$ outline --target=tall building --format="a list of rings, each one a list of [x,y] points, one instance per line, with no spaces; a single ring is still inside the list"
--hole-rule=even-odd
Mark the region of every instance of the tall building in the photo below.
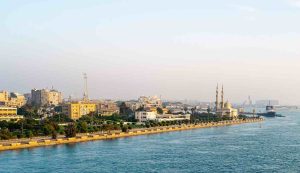
[[[91,113],[95,113],[97,111],[97,107],[95,103],[83,102],[69,102],[71,103],[67,103],[62,106],[62,112],[65,114],[70,118],[74,120],[76,120],[80,118],[85,115],[89,115]]]
[[[31,93],[27,93],[25,94],[24,95],[27,105],[28,104],[32,103],[31,102]]]
[[[0,94],[0,105],[11,107],[22,107],[26,103],[24,95],[18,93],[12,92],[10,93],[6,91],[1,91]]]
[[[48,89],[44,89],[36,90],[38,89],[35,89],[31,90],[31,104],[37,106],[54,105],[56,106],[62,103],[62,96],[61,92],[58,91],[53,89],[49,90]]]

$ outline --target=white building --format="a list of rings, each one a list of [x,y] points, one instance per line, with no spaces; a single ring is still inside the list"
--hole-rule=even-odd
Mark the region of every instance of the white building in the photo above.
[[[156,120],[157,115],[155,115],[157,114],[153,112],[139,111],[137,112],[135,112],[135,119],[137,119],[139,123],[140,122],[144,122],[152,120]]]
[[[165,114],[161,115],[157,115],[157,121],[161,122],[164,121],[177,121],[190,120],[191,116],[190,114],[185,114],[181,115],[181,114],[176,115],[172,114]]]
[[[149,121],[151,120],[160,122],[165,121],[177,121],[190,120],[191,116],[190,114],[180,114],[176,115],[172,114],[165,114],[159,115],[153,112],[149,111],[139,111],[135,113],[135,119],[137,119],[139,123],[140,122],[144,122]]]

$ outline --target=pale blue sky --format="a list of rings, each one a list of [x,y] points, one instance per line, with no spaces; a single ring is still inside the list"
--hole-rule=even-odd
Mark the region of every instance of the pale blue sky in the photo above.
[[[255,99],[262,99],[269,98],[280,99],[283,103],[300,104],[300,34],[300,0],[294,0],[193,0],[153,0],[149,1],[137,0],[34,0],[0,0],[0,89],[12,91],[29,92],[31,88],[41,88],[53,86],[62,91],[67,98],[70,93],[76,97],[82,97],[82,73],[87,72],[89,77],[89,93],[94,98],[104,98],[123,99],[136,98],[140,95],[161,95],[166,99],[192,99],[213,101],[216,82],[224,83],[228,100],[235,102],[242,102],[249,94]]]

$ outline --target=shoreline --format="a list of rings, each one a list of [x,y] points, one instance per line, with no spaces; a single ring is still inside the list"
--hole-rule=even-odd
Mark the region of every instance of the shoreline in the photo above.
[[[14,150],[21,149],[47,146],[64,144],[84,142],[98,140],[103,140],[128,137],[143,135],[163,133],[177,131],[190,130],[195,129],[206,128],[217,127],[250,123],[260,122],[264,120],[263,118],[254,118],[256,119],[236,120],[232,120],[217,122],[195,124],[176,126],[155,127],[150,129],[143,129],[133,130],[128,132],[124,132],[106,133],[104,134],[100,133],[88,134],[71,138],[46,139],[38,140],[32,140],[28,139],[28,141],[18,142],[12,141],[5,144],[0,144],[0,151]]]

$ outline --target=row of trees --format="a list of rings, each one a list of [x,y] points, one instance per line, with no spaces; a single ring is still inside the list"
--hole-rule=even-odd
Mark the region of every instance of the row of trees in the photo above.
[[[64,135],[67,137],[72,137],[76,136],[76,133],[89,133],[102,131],[103,132],[109,132],[115,130],[122,130],[124,133],[131,129],[138,128],[148,128],[152,127],[165,126],[186,124],[193,123],[195,124],[203,122],[215,122],[225,120],[230,120],[230,118],[221,118],[210,113],[200,113],[202,114],[193,113],[189,122],[188,120],[182,121],[168,121],[164,122],[150,121],[143,124],[138,124],[132,115],[134,114],[131,109],[127,107],[125,103],[121,103],[120,108],[120,114],[114,114],[111,116],[100,116],[96,114],[92,114],[81,117],[80,119],[75,121],[71,119],[67,116],[62,114],[57,114],[51,117],[41,120],[33,119],[37,117],[37,109],[33,107],[24,107],[19,110],[21,114],[25,115],[25,119],[16,122],[14,121],[7,122],[5,121],[0,121],[0,139],[24,138],[25,137],[29,138],[37,136],[52,136],[52,138],[57,138],[58,135]],[[161,108],[157,108],[157,112],[160,114],[163,114],[163,110]],[[66,126],[58,125],[62,123],[69,124]],[[124,121],[133,123],[124,124]],[[239,118],[245,118],[244,116]]]
[[[0,121],[0,139],[4,139],[21,138],[26,138],[24,137],[30,138],[36,136],[50,136],[50,135],[54,138],[56,138],[58,133],[64,134],[64,128],[56,123],[47,120],[42,122],[32,119],[24,119],[16,122],[12,121],[6,122],[8,121]]]

